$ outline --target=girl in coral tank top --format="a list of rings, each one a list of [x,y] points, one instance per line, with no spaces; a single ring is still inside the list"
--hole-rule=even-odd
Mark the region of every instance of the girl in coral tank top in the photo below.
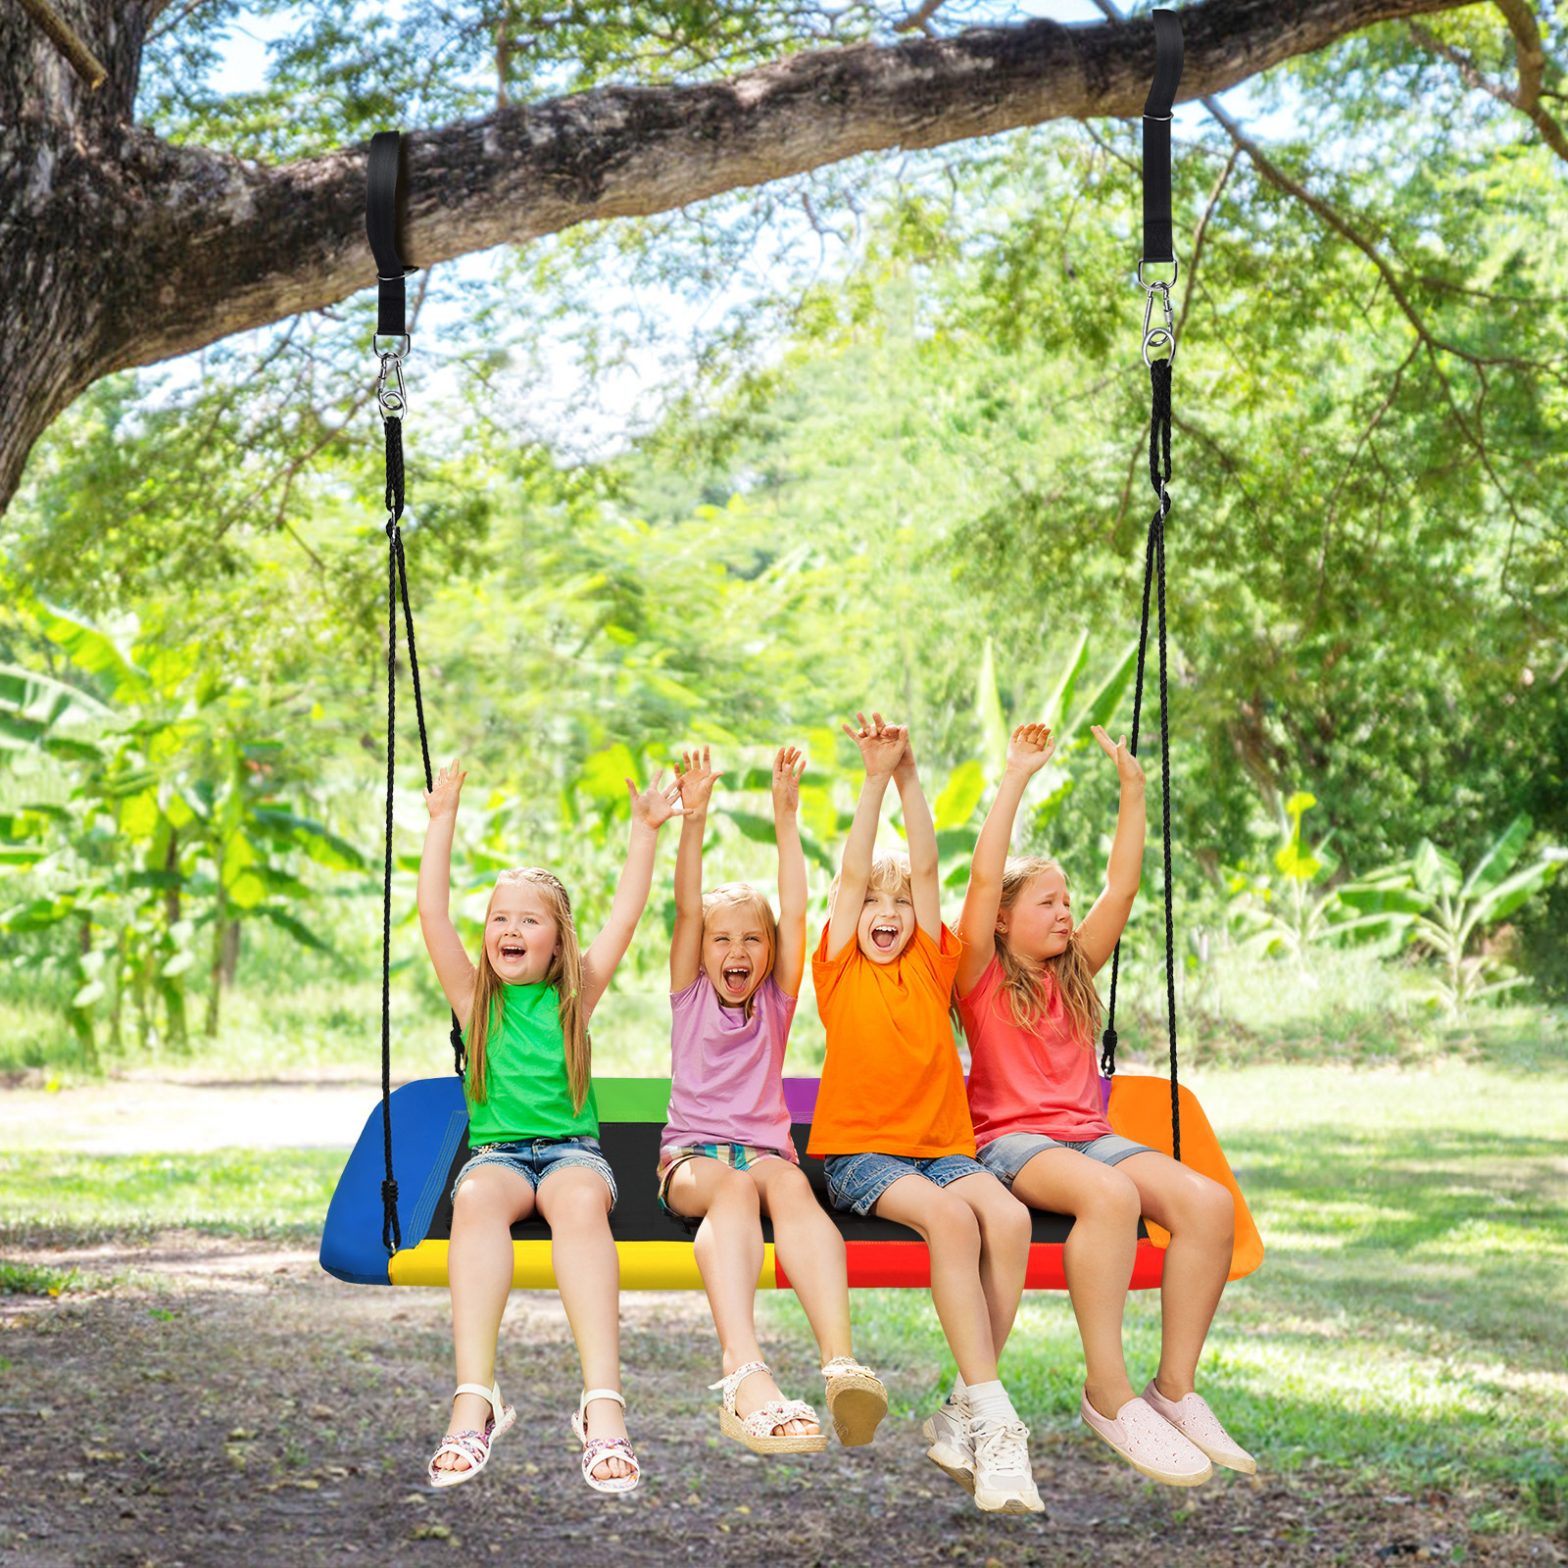
[[[1092,978],[1113,954],[1139,886],[1145,834],[1144,779],[1137,759],[1096,725],[1093,736],[1118,768],[1121,805],[1103,893],[1075,927],[1066,877],[1055,860],[1007,857],[1014,820],[1028,782],[1053,754],[1049,729],[1034,723],[1014,730],[998,791],[977,844],[959,934],[963,943],[956,976],[958,1007],[973,1057],[967,1090],[980,1161],[1027,1205],[1075,1217],[1065,1249],[1065,1273],[1087,1360],[1081,1419],[1134,1467],[1164,1484],[1187,1486],[1209,1479],[1214,1462],[1251,1474],[1256,1463],[1228,1434],[1194,1387],[1197,1363],[1229,1271],[1234,1231],[1233,1199],[1224,1187],[1167,1156],[1113,1133],[1105,1118],[1093,1046],[1102,1011]],[[1172,1233],[1163,1264],[1161,1360],[1141,1396],[1131,1389],[1120,1334],[1141,1214]]]

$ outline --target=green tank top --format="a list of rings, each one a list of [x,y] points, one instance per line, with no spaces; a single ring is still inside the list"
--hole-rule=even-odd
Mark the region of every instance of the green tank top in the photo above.
[[[477,1104],[470,1094],[466,1073],[464,1087],[470,1113],[469,1146],[494,1142],[600,1134],[597,1107],[591,1080],[581,1113],[573,1113],[559,1010],[559,992],[553,983],[502,984],[499,1023],[493,1017],[486,1045],[486,1100]]]

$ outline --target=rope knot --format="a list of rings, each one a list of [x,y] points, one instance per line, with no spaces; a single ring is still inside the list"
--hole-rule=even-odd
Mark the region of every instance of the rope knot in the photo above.
[[[1100,1064],[1102,1074],[1108,1077],[1115,1074],[1115,1054],[1119,1039],[1117,1031],[1113,1028],[1107,1028],[1102,1035],[1102,1050]]]

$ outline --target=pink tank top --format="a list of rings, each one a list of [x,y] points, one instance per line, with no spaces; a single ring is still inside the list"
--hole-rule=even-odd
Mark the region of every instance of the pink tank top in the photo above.
[[[787,1039],[797,999],[786,994],[770,973],[754,994],[749,1018],[742,1009],[723,1005],[706,974],[700,970],[697,979],[683,991],[672,994],[672,1080],[666,1126],[659,1145],[731,1142],[777,1149],[798,1164],[781,1077]]]
[[[1100,1080],[1091,1042],[1074,1033],[1053,977],[1046,975],[1046,1010],[1029,1029],[1020,1027],[1013,1016],[1011,1000],[1003,988],[1001,960],[994,955],[975,987],[957,1002],[972,1056],[967,1090],[977,1145],[982,1146],[1012,1132],[1035,1132],[1064,1141],[1088,1141],[1112,1132],[1103,1112]]]

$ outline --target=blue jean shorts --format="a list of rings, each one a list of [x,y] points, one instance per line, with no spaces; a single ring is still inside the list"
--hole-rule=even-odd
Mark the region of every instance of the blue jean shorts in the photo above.
[[[614,1174],[596,1138],[584,1134],[562,1138],[546,1138],[496,1142],[472,1148],[470,1157],[460,1169],[452,1188],[454,1202],[459,1185],[471,1172],[485,1165],[500,1165],[524,1177],[536,1192],[548,1172],[570,1166],[584,1166],[597,1172],[609,1187],[612,1213],[618,1196]]]
[[[880,1197],[894,1182],[909,1174],[918,1174],[942,1188],[960,1178],[985,1171],[985,1167],[969,1155],[957,1154],[920,1158],[872,1152],[826,1156],[823,1163],[829,1200],[833,1208],[851,1212],[862,1217],[871,1213]]]
[[[1121,1135],[1109,1134],[1082,1141],[1066,1141],[1031,1132],[1019,1132],[1005,1135],[983,1146],[978,1152],[979,1161],[1010,1189],[1018,1173],[1030,1160],[1043,1151],[1060,1148],[1074,1150],[1108,1166],[1114,1166],[1133,1155],[1155,1151]]]

